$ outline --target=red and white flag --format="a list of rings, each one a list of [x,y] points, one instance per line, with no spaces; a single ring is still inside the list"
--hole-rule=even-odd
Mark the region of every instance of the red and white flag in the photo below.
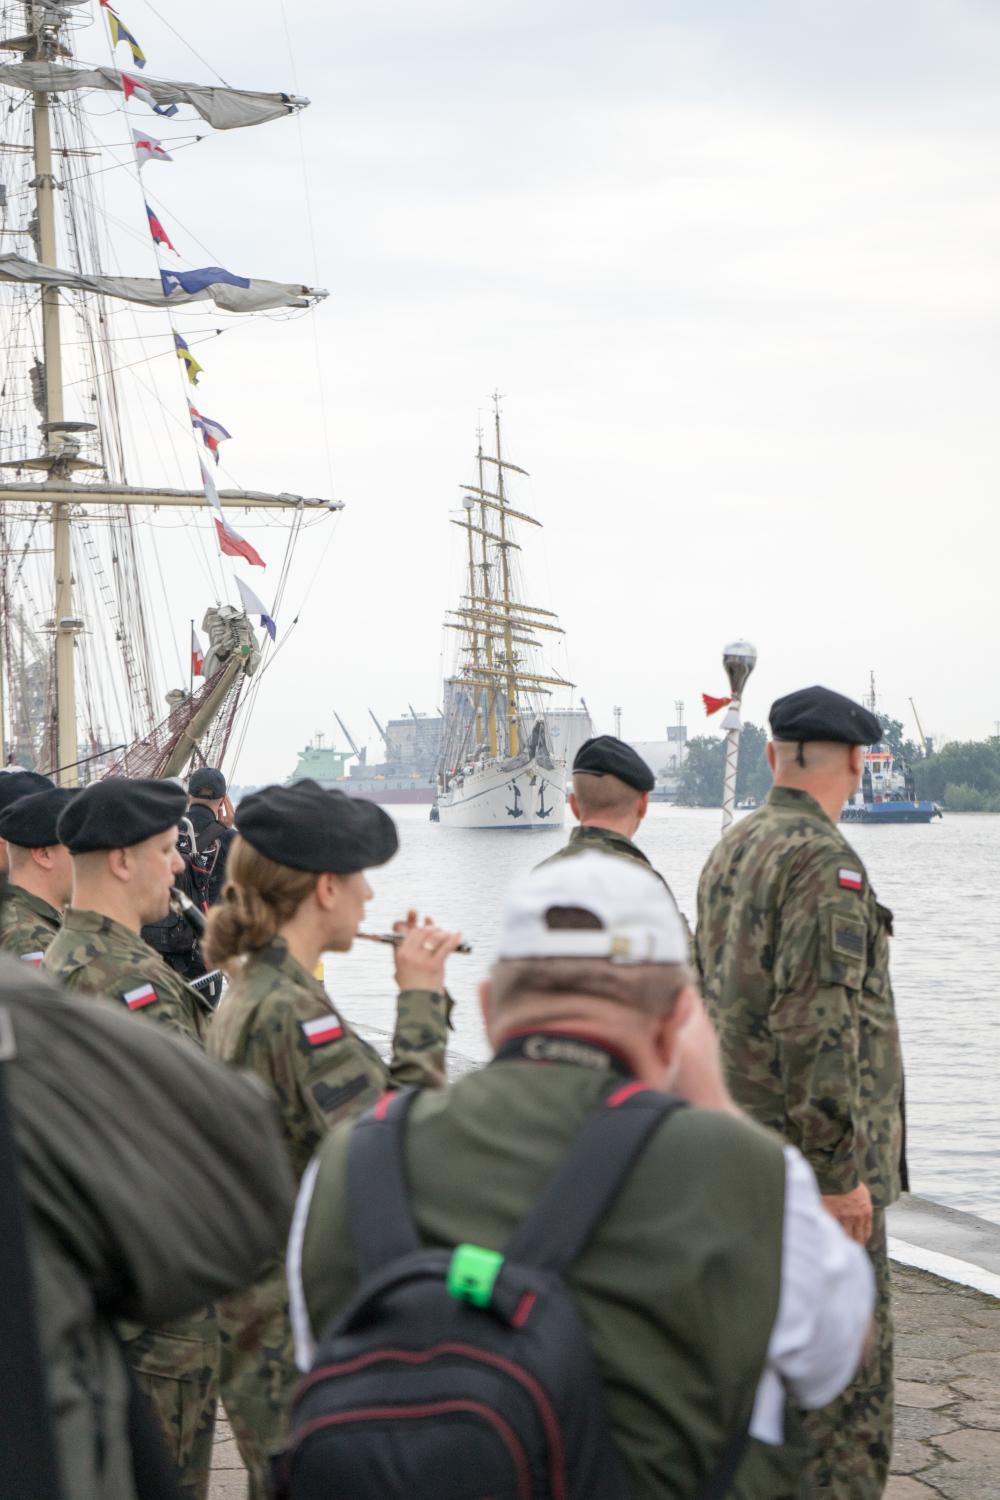
[[[163,106],[157,103],[153,95],[147,86],[139,80],[123,71],[120,75],[124,97],[126,102],[134,97],[147,104],[157,114],[167,117],[174,117],[178,112],[178,106],[172,103],[168,106]]]
[[[137,1010],[155,1002],[159,998],[152,984],[147,983],[127,992],[123,992],[122,999],[130,1010]]]
[[[306,1040],[312,1048],[338,1039],[344,1034],[336,1016],[330,1015],[299,1023]]]
[[[863,877],[860,871],[847,868],[841,868],[838,872],[839,885],[844,888],[860,891],[863,889]]]
[[[212,510],[219,546],[223,555],[243,558],[254,566],[266,567],[265,563],[253,546],[224,519],[217,489],[213,477],[206,468],[204,463],[200,463],[203,485],[206,498]]]
[[[192,624],[191,635],[191,668],[193,676],[204,676],[204,655],[197,635]]]
[[[164,148],[161,142],[147,134],[133,129],[132,132],[134,147],[138,165],[141,169],[145,163],[151,161],[170,162],[174,159]]]

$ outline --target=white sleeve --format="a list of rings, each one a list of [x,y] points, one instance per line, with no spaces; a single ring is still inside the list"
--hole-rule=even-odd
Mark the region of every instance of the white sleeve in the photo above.
[[[293,1333],[295,1360],[299,1370],[308,1371],[315,1357],[315,1338],[311,1327],[302,1279],[302,1255],[304,1238],[318,1167],[318,1158],[314,1156],[303,1175],[290,1228],[286,1259],[286,1267],[289,1295],[289,1310]]]
[[[785,1146],[786,1183],[779,1306],[769,1342],[764,1374],[758,1388],[750,1430],[752,1436],[773,1445],[783,1442],[783,1408],[785,1391],[803,1409],[814,1409],[829,1403],[845,1389],[858,1369],[874,1307],[874,1275],[866,1252],[851,1240],[823,1206],[812,1170],[795,1147]]]

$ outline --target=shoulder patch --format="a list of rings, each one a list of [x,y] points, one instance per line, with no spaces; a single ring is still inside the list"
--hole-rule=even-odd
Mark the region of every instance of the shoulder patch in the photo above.
[[[45,955],[42,949],[21,955],[23,961],[31,964],[36,967],[40,966]]]
[[[127,992],[123,992],[121,997],[126,1006],[131,1010],[138,1010],[156,1002],[159,998],[155,989],[151,984],[146,983]]]
[[[340,1039],[343,1035],[343,1030],[335,1015],[331,1014],[300,1023],[301,1029],[308,1044],[313,1048]]]
[[[863,876],[860,871],[849,868],[839,868],[838,873],[838,884],[843,888],[855,890],[860,892],[863,888]]]

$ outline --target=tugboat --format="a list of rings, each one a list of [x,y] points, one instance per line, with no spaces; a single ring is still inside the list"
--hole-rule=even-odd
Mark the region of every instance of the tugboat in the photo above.
[[[861,787],[852,800],[843,807],[840,821],[848,823],[884,824],[929,823],[935,818],[943,818],[942,808],[936,803],[916,798],[913,771],[901,762],[897,765],[894,755],[887,743],[882,741],[867,747]],[[873,713],[877,713],[874,677],[873,673],[866,705]]]

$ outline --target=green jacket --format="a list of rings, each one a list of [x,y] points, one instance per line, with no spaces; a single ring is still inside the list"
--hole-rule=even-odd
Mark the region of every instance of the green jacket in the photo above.
[[[44,969],[69,989],[118,1000],[125,1008],[201,1045],[208,1016],[205,1004],[140,936],[111,918],[70,907],[64,914],[62,927],[46,953]]]
[[[70,991],[118,1001],[127,1010],[201,1049],[205,1013],[200,999],[142,938],[115,920],[91,911],[68,908],[60,930],[47,951],[42,967]],[[134,1368],[146,1375],[181,1380],[200,1380],[217,1357],[218,1323],[214,1307],[208,1306],[166,1326],[143,1328],[123,1325],[120,1330]]]
[[[804,1152],[824,1194],[841,1194],[865,1181],[878,1208],[898,1198],[901,1177],[903,1067],[889,968],[890,913],[878,904],[861,860],[816,801],[802,790],[774,788],[766,804],[728,830],[708,859],[699,882],[696,950],[704,997],[720,1035],[729,1088],[738,1102],[759,1123],[771,1127]]]
[[[588,1332],[603,1380],[611,1427],[628,1471],[633,1500],[695,1494],[718,1464],[730,1437],[750,1415],[778,1305],[785,1181],[784,1153],[778,1139],[729,1114],[683,1109],[653,1136],[593,1239],[568,1274],[568,1284]],[[406,1172],[416,1223],[427,1245],[450,1247],[465,1241],[499,1250],[532,1205],[597,1100],[621,1082],[586,1068],[557,1062],[542,1067],[516,1060],[496,1063],[415,1100],[407,1130]],[[357,1284],[346,1205],[346,1157],[350,1126],[334,1129],[321,1148],[302,1248],[302,1280],[311,1328],[319,1335],[351,1297]],[[729,1500],[784,1500],[794,1494],[800,1460],[788,1450],[752,1443]]]
[[[587,852],[602,852],[642,864],[660,880],[677,909],[687,935],[689,949],[693,958],[693,939],[687,919],[679,907],[667,882],[641,849],[628,837],[614,830],[578,824],[571,831],[569,842],[562,848],[542,862],[538,868],[568,857]]]
[[[38,965],[59,929],[60,913],[46,901],[14,884],[4,884],[0,892],[0,948],[16,957],[29,960]]]
[[[136,1500],[125,1426],[127,1389],[121,1351],[111,1327],[122,1317],[152,1324],[178,1318],[250,1280],[282,1245],[290,1215],[292,1184],[270,1106],[257,1088],[152,1027],[137,1025],[117,1007],[65,998],[51,981],[6,958],[0,958],[0,1002],[12,1019],[17,1053],[7,1067],[12,1111],[29,1211],[36,1308],[66,1500]]]
[[[387,1066],[373,1047],[359,1037],[334,1007],[323,985],[293,958],[281,938],[253,955],[234,977],[213,1019],[207,1044],[212,1055],[255,1072],[273,1094],[295,1177],[300,1178],[322,1137],[338,1120],[361,1113],[392,1085],[440,1086],[445,1081],[445,1051],[450,1003],[444,994],[413,990],[400,993],[391,1061]]]

